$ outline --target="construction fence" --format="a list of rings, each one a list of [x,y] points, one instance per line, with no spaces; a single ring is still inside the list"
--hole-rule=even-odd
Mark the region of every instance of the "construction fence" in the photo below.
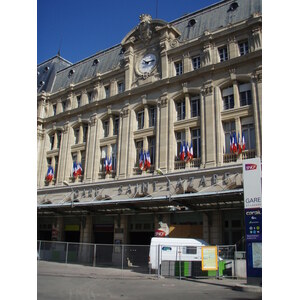
[[[202,266],[201,247],[195,247],[181,245],[179,246],[157,245],[153,246],[147,245],[99,244],[76,243],[51,241],[37,241],[37,252],[38,260],[42,260],[63,263],[78,264],[97,267],[107,267],[147,274],[159,277],[219,277],[246,278],[246,261],[244,252],[236,252],[236,245],[217,245],[217,270],[203,270]]]

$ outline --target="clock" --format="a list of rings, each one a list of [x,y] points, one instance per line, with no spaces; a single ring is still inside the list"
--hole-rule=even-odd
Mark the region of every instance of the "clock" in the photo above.
[[[140,61],[138,65],[138,69],[142,74],[149,73],[151,72],[156,65],[157,61],[156,57],[155,55],[150,53],[151,54],[146,54]]]

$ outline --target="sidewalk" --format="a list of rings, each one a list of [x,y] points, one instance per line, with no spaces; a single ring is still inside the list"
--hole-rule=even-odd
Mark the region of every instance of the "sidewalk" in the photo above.
[[[161,280],[154,274],[148,274],[135,272],[131,270],[125,269],[125,270],[113,268],[107,268],[93,267],[80,265],[60,263],[43,261],[37,261],[37,274],[39,275],[63,277],[72,277],[102,279],[106,278],[115,279],[131,280],[142,279]],[[247,279],[238,279],[222,278],[218,279],[214,278],[190,278],[182,277],[180,281],[194,282],[202,284],[212,285],[217,286],[230,288],[234,290],[241,291],[249,292],[262,293],[262,288],[258,286],[247,285]],[[180,279],[176,278],[178,280]]]

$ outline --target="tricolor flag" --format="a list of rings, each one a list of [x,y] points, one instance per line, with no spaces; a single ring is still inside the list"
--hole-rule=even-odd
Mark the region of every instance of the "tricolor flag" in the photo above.
[[[108,161],[108,172],[110,173],[112,170],[112,158],[110,157]]]
[[[241,154],[242,150],[242,146],[241,142],[240,133],[238,133],[238,153]]]
[[[104,165],[105,169],[105,173],[108,174],[109,170],[108,162],[107,155],[105,158]]]
[[[181,143],[180,152],[180,160],[184,161],[185,155],[185,141],[183,145]]]
[[[242,133],[242,151],[245,151],[246,147],[244,133]]]
[[[46,180],[49,182],[52,181],[54,175],[53,168],[52,166],[49,166],[47,172]]]
[[[143,152],[141,149],[139,161],[139,166],[142,171],[144,168],[144,159]]]
[[[83,171],[81,163],[78,163],[77,166],[77,176],[78,176],[82,175]]]
[[[74,178],[77,178],[78,174],[77,173],[77,162],[75,161],[73,162],[72,173]]]
[[[191,142],[190,151],[190,158],[192,161],[193,157],[193,147]]]
[[[233,151],[232,139],[232,135],[230,133],[230,153],[234,152]]]
[[[151,160],[149,151],[148,150],[147,155],[146,160],[147,158],[146,162],[147,168],[150,169],[151,165]]]
[[[188,143],[187,141],[186,148],[186,155],[187,161],[186,159],[187,163],[190,159],[190,152]]]
[[[237,151],[237,143],[236,134],[234,131],[232,138],[232,147],[233,151],[231,152],[236,153]]]

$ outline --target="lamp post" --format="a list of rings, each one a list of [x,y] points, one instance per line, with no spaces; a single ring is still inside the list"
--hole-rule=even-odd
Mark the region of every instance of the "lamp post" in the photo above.
[[[169,186],[169,187],[172,186],[174,190],[175,191],[176,191],[175,187],[173,185],[167,175],[162,172],[162,170],[160,170],[159,168],[155,170],[158,175],[162,175],[163,176],[167,179]],[[171,202],[171,192],[169,189],[169,199]]]
[[[69,195],[71,199],[71,204],[73,208],[73,197],[72,197],[74,193],[74,190],[67,181],[63,181],[63,185],[67,186],[71,188],[71,194]]]

